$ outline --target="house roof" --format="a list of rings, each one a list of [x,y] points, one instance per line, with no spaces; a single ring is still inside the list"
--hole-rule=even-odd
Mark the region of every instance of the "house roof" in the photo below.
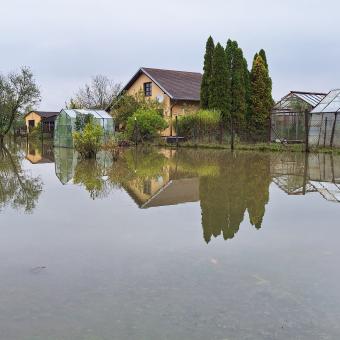
[[[340,89],[337,89],[330,91],[319,103],[311,112],[312,113],[335,113],[340,111]]]
[[[177,100],[200,101],[200,90],[202,75],[202,73],[171,70],[141,67],[125,86],[122,91],[128,90],[140,75],[144,74],[148,77],[173,100]]]
[[[55,116],[56,116],[60,113],[59,112],[43,111],[33,111],[35,110],[28,112],[25,116],[25,117],[29,114],[33,112],[37,114],[43,118],[49,118]]]
[[[173,205],[185,203],[190,202],[194,202],[199,201],[199,178],[185,178],[183,179],[172,180],[168,183],[162,188],[146,202],[140,207],[144,209],[147,208],[163,206]]]

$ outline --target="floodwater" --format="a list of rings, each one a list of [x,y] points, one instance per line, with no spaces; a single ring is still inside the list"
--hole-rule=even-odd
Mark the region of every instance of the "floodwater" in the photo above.
[[[114,162],[109,154],[100,154],[96,161],[82,161],[70,150],[44,146],[12,144],[0,152],[0,339],[8,340],[113,339],[238,339],[309,339],[340,339],[340,156],[270,153],[236,152],[212,150],[182,149],[125,150]]]

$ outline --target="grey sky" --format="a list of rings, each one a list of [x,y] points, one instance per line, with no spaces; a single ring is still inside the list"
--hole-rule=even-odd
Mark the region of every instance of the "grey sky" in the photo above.
[[[164,68],[193,71],[201,71],[206,38],[211,34],[215,40],[224,44],[229,37],[239,42],[250,65],[254,53],[261,48],[266,49],[273,83],[274,98],[279,98],[290,90],[326,91],[340,86],[340,70],[338,66],[340,58],[339,25],[340,2],[335,0],[287,0],[283,1],[269,0],[212,0],[208,1],[180,0],[168,1],[150,0],[146,1],[82,0],[1,0],[0,39],[0,72],[5,73],[25,65],[31,67],[41,88],[43,99],[39,109],[59,111],[78,88],[96,74],[104,74],[118,82],[125,83],[140,66]]]

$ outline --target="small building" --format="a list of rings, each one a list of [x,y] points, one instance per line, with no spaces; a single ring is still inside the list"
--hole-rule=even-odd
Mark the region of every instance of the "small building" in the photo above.
[[[339,116],[340,108],[340,89],[336,89],[329,92],[319,103],[311,112],[311,118],[309,132],[309,144],[315,146],[340,147],[340,120]]]
[[[26,128],[28,132],[32,130],[33,128],[38,126],[39,123],[41,123],[43,131],[46,132],[53,132],[54,130],[54,125],[57,115],[58,117],[59,112],[43,111],[29,111],[24,117],[26,124]]]
[[[73,148],[73,134],[76,130],[76,123],[77,119],[81,119],[88,115],[92,115],[94,119],[99,125],[103,127],[104,133],[104,138],[114,133],[114,123],[113,119],[106,111],[102,110],[95,110],[73,109],[63,109],[58,115],[55,121],[54,142],[54,146],[61,147],[66,147]]]
[[[271,140],[276,140],[276,139],[294,142],[303,142],[305,135],[305,121],[304,114],[306,110],[309,112],[317,106],[326,95],[326,93],[296,91],[292,91],[274,105],[271,114]]]
[[[173,117],[184,114],[193,110],[198,110],[200,103],[200,90],[202,77],[202,73],[149,68],[141,67],[134,75],[124,87],[121,92],[134,95],[142,91],[145,97],[150,99],[157,100],[163,105],[163,116],[171,122]],[[170,123],[170,127],[164,132],[164,135],[171,136],[173,135],[172,125]],[[108,108],[110,111],[111,107]]]

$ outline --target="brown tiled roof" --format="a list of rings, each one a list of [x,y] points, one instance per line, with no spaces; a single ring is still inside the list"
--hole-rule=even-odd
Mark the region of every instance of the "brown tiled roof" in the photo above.
[[[44,111],[37,111],[33,110],[33,111],[28,112],[25,116],[33,112],[37,114],[43,118],[48,118],[59,115],[60,112],[56,112]]]
[[[146,75],[164,91],[172,99],[177,100],[200,101],[200,90],[202,75],[201,73],[170,70],[159,69],[151,68],[147,68],[143,67],[137,72],[123,89],[123,91],[128,90],[138,77],[143,73]]]

